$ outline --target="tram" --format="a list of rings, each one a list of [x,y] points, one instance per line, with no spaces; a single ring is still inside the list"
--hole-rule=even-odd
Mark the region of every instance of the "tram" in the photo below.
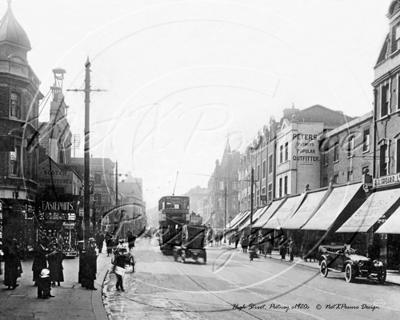
[[[161,251],[165,254],[172,254],[174,246],[180,246],[182,241],[182,226],[189,223],[190,215],[190,198],[186,196],[164,196],[159,201],[159,243]]]

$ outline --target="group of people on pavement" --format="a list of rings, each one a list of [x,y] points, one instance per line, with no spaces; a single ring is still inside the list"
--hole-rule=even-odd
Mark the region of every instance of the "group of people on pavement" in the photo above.
[[[56,285],[60,286],[60,283],[64,281],[63,271],[63,267],[62,263],[65,258],[65,254],[63,252],[63,243],[60,238],[62,238],[60,232],[56,241],[50,242],[48,238],[44,236],[40,238],[38,242],[34,247],[32,268],[34,285],[38,287],[38,298],[47,299],[54,296],[51,293],[51,288]]]
[[[261,230],[256,234],[246,234],[245,232],[233,234],[230,238],[229,243],[234,243],[237,249],[240,242],[243,253],[249,253],[250,262],[259,255],[271,256],[274,245],[274,239],[271,234],[263,234]],[[295,248],[294,242],[292,238],[287,238],[283,235],[281,235],[278,246],[280,255],[282,260],[286,260],[286,255],[289,255],[289,260],[292,261],[294,260]]]

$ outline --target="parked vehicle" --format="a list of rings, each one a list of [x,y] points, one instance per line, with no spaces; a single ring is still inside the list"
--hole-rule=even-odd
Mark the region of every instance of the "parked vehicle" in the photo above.
[[[189,258],[197,262],[200,257],[205,265],[207,261],[207,256],[205,248],[206,232],[207,230],[205,226],[197,225],[184,225],[182,228],[182,246],[175,246],[173,250],[174,260],[178,262],[178,257],[184,264]]]
[[[330,270],[344,272],[346,282],[353,282],[356,277],[363,277],[367,278],[374,277],[381,285],[386,281],[386,267],[384,263],[378,260],[373,260],[373,261],[348,245],[334,245],[330,246],[322,245],[318,248],[321,253],[320,268],[320,273],[322,277],[327,277]]]

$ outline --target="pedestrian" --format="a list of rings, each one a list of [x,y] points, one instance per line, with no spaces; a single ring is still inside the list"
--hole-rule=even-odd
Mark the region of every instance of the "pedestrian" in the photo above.
[[[250,235],[249,238],[248,248],[250,261],[253,261],[253,259],[258,257],[257,254],[257,237],[254,235]]]
[[[4,285],[6,285],[8,290],[14,290],[20,284],[17,284],[17,278],[21,277],[22,269],[20,258],[20,254],[16,238],[11,241],[9,240],[6,244],[3,250],[4,256],[5,267],[4,280]]]
[[[294,243],[291,237],[289,239],[288,245],[288,249],[290,260],[291,261],[295,260],[294,259],[294,252],[295,248],[294,247]]]
[[[102,232],[103,231],[99,231],[96,236],[96,243],[99,253],[103,252],[102,251],[104,240],[105,238]]]
[[[266,249],[265,258],[268,254],[271,258],[272,253],[273,241],[273,240],[271,236],[272,235],[268,235],[266,243]]]
[[[111,254],[112,254],[113,241],[113,237],[108,232],[108,237],[106,234],[106,239],[107,253],[107,257]]]
[[[50,274],[50,270],[46,268],[43,268],[41,272],[38,279],[37,284],[38,288],[37,291],[37,298],[47,299],[55,296],[51,295],[51,285]]]
[[[55,246],[52,248],[54,252],[49,253],[48,257],[48,261],[50,274],[51,285],[54,287],[57,281],[57,285],[60,286],[60,282],[64,282],[63,271],[63,267],[62,263],[66,256],[65,255],[60,249],[60,248]]]
[[[39,241],[39,243],[35,245],[33,255],[33,262],[32,266],[33,276],[33,281],[35,282],[35,286],[38,286],[37,281],[39,281],[41,272],[43,269],[47,269],[47,257],[48,251],[47,247],[48,243],[48,239],[44,237],[42,237]]]
[[[213,230],[210,228],[208,232],[208,242],[210,246],[213,246]]]
[[[286,252],[287,252],[286,245],[286,240],[282,234],[279,244],[279,251],[281,256],[281,260],[285,260]]]
[[[130,231],[128,230],[127,234],[128,248],[130,250],[134,247],[135,247],[136,236]]]
[[[241,240],[241,244],[243,252],[243,253],[247,253],[248,243],[249,243],[248,238],[248,236],[243,233]]]
[[[113,263],[114,265],[114,269],[117,280],[116,285],[116,290],[119,291],[119,290],[124,291],[123,280],[126,271],[125,267],[129,264],[129,260],[128,259],[123,253],[120,249],[117,249],[115,253],[115,258]]]
[[[62,232],[60,231],[58,231],[56,240],[57,244],[57,245],[60,249],[62,252],[64,245],[64,238],[62,236]]]
[[[98,290],[94,286],[94,280],[96,279],[97,267],[97,254],[96,249],[95,240],[92,236],[88,241],[89,242],[88,247],[85,254],[86,256],[86,262],[87,266],[86,271],[85,277],[86,275],[86,289],[94,290]]]
[[[235,235],[235,249],[237,249],[240,239],[240,235],[238,231]]]

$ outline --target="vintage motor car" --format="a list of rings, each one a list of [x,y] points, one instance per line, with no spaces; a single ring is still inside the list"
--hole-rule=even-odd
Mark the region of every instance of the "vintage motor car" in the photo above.
[[[178,257],[184,264],[188,258],[193,259],[198,264],[200,257],[205,265],[207,261],[207,255],[205,247],[206,230],[206,226],[196,225],[184,225],[182,228],[182,246],[175,246],[173,250],[174,260],[178,262]]]
[[[356,250],[350,247],[350,245],[322,245],[318,247],[321,254],[320,263],[320,275],[323,277],[327,277],[329,271],[332,270],[342,272],[344,272],[346,282],[353,282],[356,277],[375,278],[382,285],[386,279],[386,267],[384,263],[378,260],[373,260],[361,254]]]

